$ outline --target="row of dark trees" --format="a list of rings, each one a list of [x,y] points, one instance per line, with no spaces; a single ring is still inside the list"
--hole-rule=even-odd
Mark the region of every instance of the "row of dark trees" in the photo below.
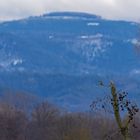
[[[10,105],[7,103],[0,102],[0,140],[103,140],[108,139],[121,140],[121,136],[119,132],[116,124],[111,117],[100,114],[101,115],[97,114],[86,112],[88,113],[67,113],[63,111],[58,110],[55,106],[52,105],[47,102],[43,102],[36,105],[33,109],[28,112],[12,105]],[[140,134],[139,129],[140,131],[140,118],[136,117],[134,120],[136,125],[137,125],[137,128],[131,127],[131,133],[133,137],[134,138],[132,139],[139,140]]]
[[[121,132],[125,119],[125,115],[121,121],[122,128],[119,128],[118,125],[112,115],[107,114],[109,113],[103,112],[95,111],[93,107],[89,112],[80,113],[78,112],[68,112],[58,108],[47,101],[39,101],[37,98],[23,93],[19,94],[12,94],[8,93],[1,96],[0,105],[0,140],[125,140]],[[140,121],[139,112],[134,116],[129,124],[129,133],[132,140],[139,140],[140,136]],[[112,104],[115,108],[118,103],[119,99],[118,101],[116,94],[115,97],[111,99],[113,102]],[[120,93],[118,97],[122,102],[122,97]],[[101,107],[105,108],[104,106]]]

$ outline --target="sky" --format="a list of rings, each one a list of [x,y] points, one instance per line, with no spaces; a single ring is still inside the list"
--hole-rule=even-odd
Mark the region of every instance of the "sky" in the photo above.
[[[123,20],[140,21],[140,0],[0,0],[0,19],[1,21],[6,20],[10,20],[28,17],[28,16],[41,15],[45,13],[56,11],[71,11],[84,12],[91,13],[102,16],[103,18],[119,20]]]

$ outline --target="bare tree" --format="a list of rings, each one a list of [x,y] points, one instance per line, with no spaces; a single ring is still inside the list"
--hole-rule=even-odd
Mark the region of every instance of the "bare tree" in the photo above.
[[[59,136],[60,140],[90,140],[92,139],[91,126],[90,121],[87,115],[83,113],[70,113],[69,115],[69,113],[64,115],[60,118],[58,126]]]
[[[28,121],[26,116],[23,111],[18,110],[13,107],[6,104],[0,104],[0,139],[3,140],[25,140],[25,134],[26,126]]]
[[[109,86],[106,86],[110,88],[110,93],[111,93],[108,99],[109,99],[107,103],[106,100],[104,104],[104,100],[100,100],[101,106],[101,108],[105,110],[106,111],[108,111],[107,107],[109,106],[106,104],[110,104],[113,110],[108,112],[112,112],[115,118],[115,120],[119,130],[118,132],[122,135],[123,139],[124,140],[131,140],[130,129],[130,127],[135,115],[136,115],[139,110],[136,104],[132,104],[130,100],[127,99],[127,94],[129,93],[125,92],[117,91],[117,89],[114,83],[112,81]],[[97,106],[98,102],[93,102],[91,106],[93,108],[95,108]],[[103,82],[100,82],[100,85],[104,87],[104,86]],[[125,113],[125,117],[121,115],[123,114],[121,113]]]
[[[30,133],[29,140],[41,140],[39,139],[46,140],[55,140],[53,139],[57,140],[57,136],[56,132],[57,128],[56,123],[59,116],[59,110],[55,107],[49,103],[48,102],[44,102],[40,104],[35,107],[32,114],[32,118],[29,128],[31,130]]]

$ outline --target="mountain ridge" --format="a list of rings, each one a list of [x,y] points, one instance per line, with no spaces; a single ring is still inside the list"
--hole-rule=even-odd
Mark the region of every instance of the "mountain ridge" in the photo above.
[[[96,87],[99,80],[107,81],[114,80],[118,86],[131,92],[136,91],[135,96],[138,97],[138,86],[140,82],[138,76],[139,76],[140,66],[139,55],[137,55],[137,44],[139,44],[138,33],[138,25],[134,22],[118,21],[106,20],[94,15],[79,13],[56,12],[42,16],[32,17],[26,19],[1,23],[0,24],[0,72],[1,78],[0,83],[1,87],[7,88],[13,90],[22,90],[47,98],[63,107],[66,106],[71,109],[87,109],[88,104],[95,98],[104,94],[96,94],[101,91]],[[85,100],[84,106],[82,105]],[[59,18],[62,17],[66,18]]]

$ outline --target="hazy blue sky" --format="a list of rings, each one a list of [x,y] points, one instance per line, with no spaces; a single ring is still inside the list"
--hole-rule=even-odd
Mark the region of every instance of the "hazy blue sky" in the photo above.
[[[0,0],[0,20],[6,20],[26,17],[32,15],[39,15],[47,12],[56,11],[79,11],[92,13],[100,15],[106,18],[113,19],[122,19],[131,20],[140,21],[140,0]]]

